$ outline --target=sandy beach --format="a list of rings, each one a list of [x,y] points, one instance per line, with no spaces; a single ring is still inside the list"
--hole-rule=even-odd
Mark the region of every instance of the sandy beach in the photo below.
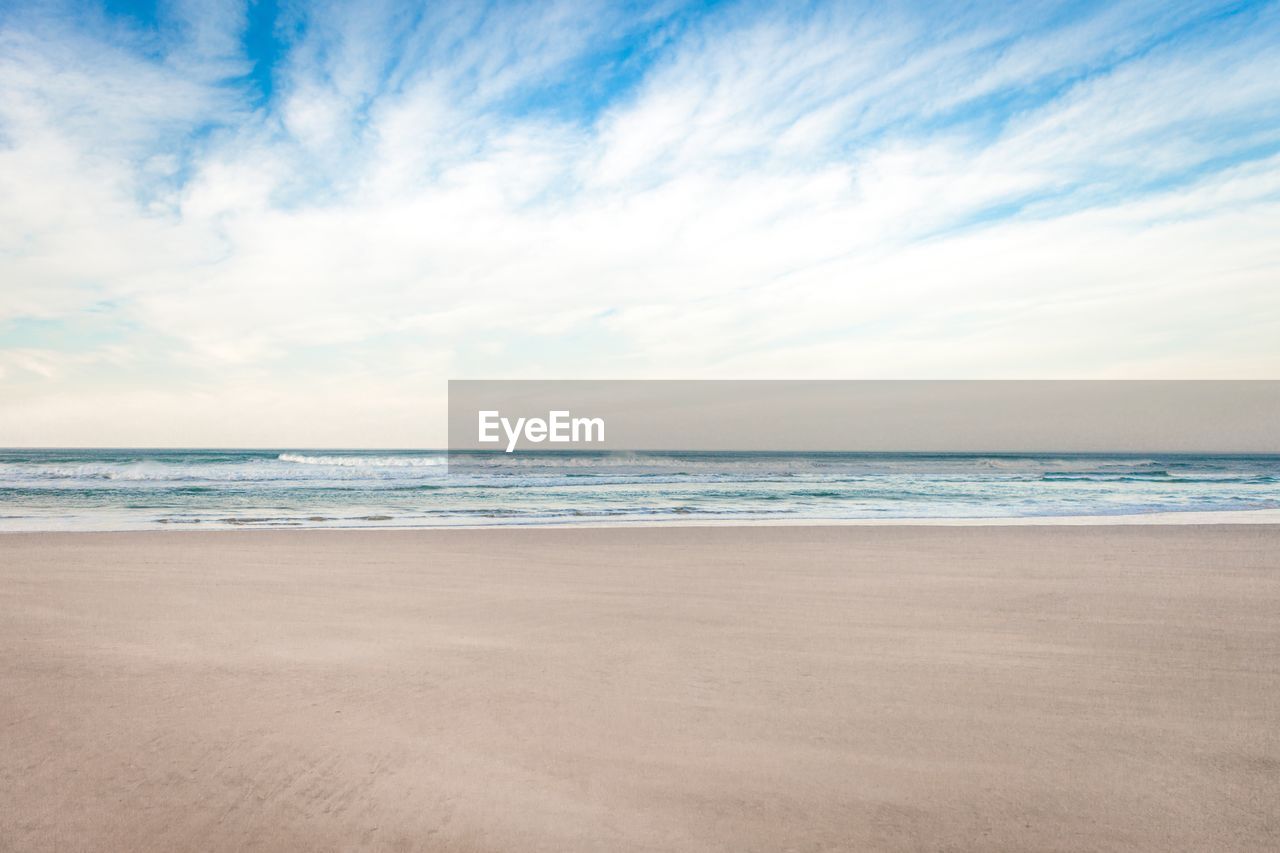
[[[818,527],[10,534],[0,540],[0,849],[17,851],[346,850],[586,851],[605,850],[1277,850],[1280,833],[1280,525],[1231,526]]]

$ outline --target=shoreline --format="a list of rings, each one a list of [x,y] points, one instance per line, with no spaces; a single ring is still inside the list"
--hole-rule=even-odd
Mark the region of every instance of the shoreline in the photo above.
[[[1059,527],[1269,525],[1280,524],[1280,508],[1247,510],[1171,511],[1101,515],[1048,516],[861,518],[750,518],[746,519],[676,518],[622,520],[502,522],[491,523],[350,525],[282,524],[275,525],[194,523],[190,524],[151,525],[140,527],[53,527],[22,529],[0,529],[0,536],[77,533],[173,533],[265,531],[418,531],[441,530],[570,530],[577,529],[794,527],[803,528],[853,527]]]

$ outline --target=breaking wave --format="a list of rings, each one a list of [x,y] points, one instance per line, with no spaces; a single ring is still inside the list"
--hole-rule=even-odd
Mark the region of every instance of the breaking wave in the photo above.
[[[280,461],[306,465],[363,468],[401,468],[434,467],[448,464],[445,456],[413,456],[307,455],[295,453],[282,453],[276,458]]]

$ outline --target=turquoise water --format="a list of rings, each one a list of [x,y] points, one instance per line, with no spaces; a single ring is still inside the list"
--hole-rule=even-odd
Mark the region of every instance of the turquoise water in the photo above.
[[[397,527],[673,520],[797,520],[986,518],[1111,515],[1159,512],[1280,509],[1280,456],[1240,455],[613,453],[447,455],[440,451],[0,450],[0,530],[274,527]]]

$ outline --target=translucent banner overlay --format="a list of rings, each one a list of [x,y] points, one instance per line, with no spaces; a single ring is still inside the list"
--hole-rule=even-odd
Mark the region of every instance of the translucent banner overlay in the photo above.
[[[884,381],[452,380],[449,384],[448,442],[451,454],[641,451],[966,453],[1280,453],[1280,381]]]

